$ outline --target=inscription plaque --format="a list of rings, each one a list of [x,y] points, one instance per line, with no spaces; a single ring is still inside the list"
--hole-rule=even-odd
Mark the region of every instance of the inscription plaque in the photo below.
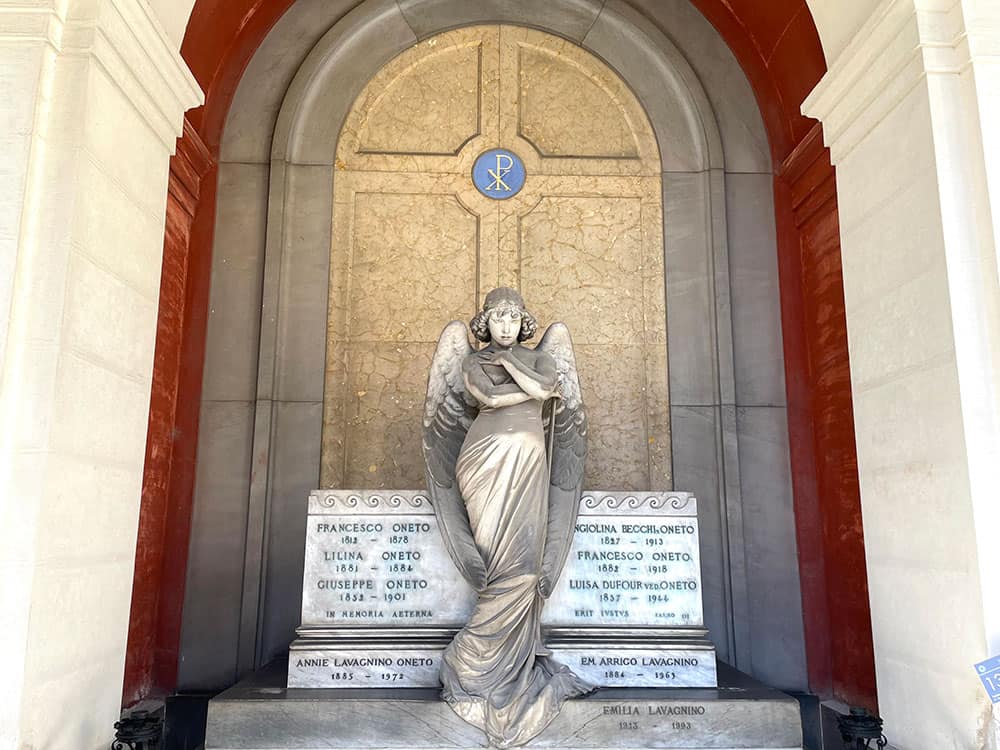
[[[428,496],[419,491],[368,491],[314,490],[309,499],[301,628],[289,656],[288,687],[437,687],[443,648],[468,619],[477,598],[447,555]],[[543,612],[544,636],[555,658],[592,684],[605,687],[708,687],[716,685],[715,653],[703,630],[696,499],[688,493],[591,491],[583,494],[570,552],[563,573]]]
[[[288,687],[438,687],[443,644],[438,647],[378,649],[363,647],[295,648],[289,654]],[[591,684],[601,687],[696,687],[713,686],[716,682],[716,667],[714,649],[644,648],[620,648],[610,645],[598,648],[550,647],[554,658]]]
[[[381,494],[344,491],[317,491],[310,495],[303,594],[302,627],[428,626],[461,628],[475,603],[475,594],[451,563],[440,539],[432,507],[424,494],[410,491]],[[543,627],[605,626],[702,628],[703,623],[696,500],[688,493],[623,493],[594,491],[583,494],[572,546],[564,571],[543,613]]]

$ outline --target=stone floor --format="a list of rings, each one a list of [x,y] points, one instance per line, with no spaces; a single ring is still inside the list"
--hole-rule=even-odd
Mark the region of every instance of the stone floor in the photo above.
[[[436,750],[485,747],[483,733],[460,720],[438,697],[436,689],[285,689],[285,663],[279,660],[211,700],[208,711],[206,750],[311,750],[315,748]],[[719,689],[603,689],[585,698],[567,702],[554,723],[526,747],[568,750],[587,750],[655,748],[679,748],[784,750],[803,747],[799,701],[721,664]]]

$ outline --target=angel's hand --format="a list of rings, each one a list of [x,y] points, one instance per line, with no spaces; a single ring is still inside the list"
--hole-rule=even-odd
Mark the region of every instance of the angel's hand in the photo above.
[[[550,579],[545,574],[539,577],[537,584],[537,589],[542,598],[547,599],[552,595],[552,587]]]

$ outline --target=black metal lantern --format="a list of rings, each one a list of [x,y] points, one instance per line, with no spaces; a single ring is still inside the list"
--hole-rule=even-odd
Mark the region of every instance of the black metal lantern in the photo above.
[[[158,716],[152,716],[146,711],[139,710],[133,712],[127,717],[115,723],[116,734],[110,750],[159,750],[162,731],[162,722]]]
[[[870,750],[873,739],[880,750],[887,745],[887,739],[882,732],[883,720],[862,708],[851,707],[849,715],[838,716],[837,722],[845,747],[849,750]]]

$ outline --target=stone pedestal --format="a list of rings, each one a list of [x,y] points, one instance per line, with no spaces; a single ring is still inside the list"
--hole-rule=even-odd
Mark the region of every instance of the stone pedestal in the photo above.
[[[442,651],[469,617],[477,598],[447,556],[430,502],[421,491],[316,490],[309,496],[301,628],[290,650],[288,688],[407,687],[437,687]],[[554,656],[592,684],[604,687],[715,687],[716,679],[715,651],[704,629],[696,500],[690,493],[589,491],[583,495],[570,554],[555,590],[543,611],[543,635]]]
[[[209,704],[206,750],[370,750],[374,749],[433,750],[486,747],[484,734],[463,721],[440,699],[437,689],[296,689],[284,687],[285,663],[277,662],[215,698]],[[718,688],[604,689],[584,698],[567,701],[550,727],[524,747],[572,750],[633,750],[637,748],[675,748],[723,750],[783,750],[802,747],[798,701],[758,683],[720,663]]]

